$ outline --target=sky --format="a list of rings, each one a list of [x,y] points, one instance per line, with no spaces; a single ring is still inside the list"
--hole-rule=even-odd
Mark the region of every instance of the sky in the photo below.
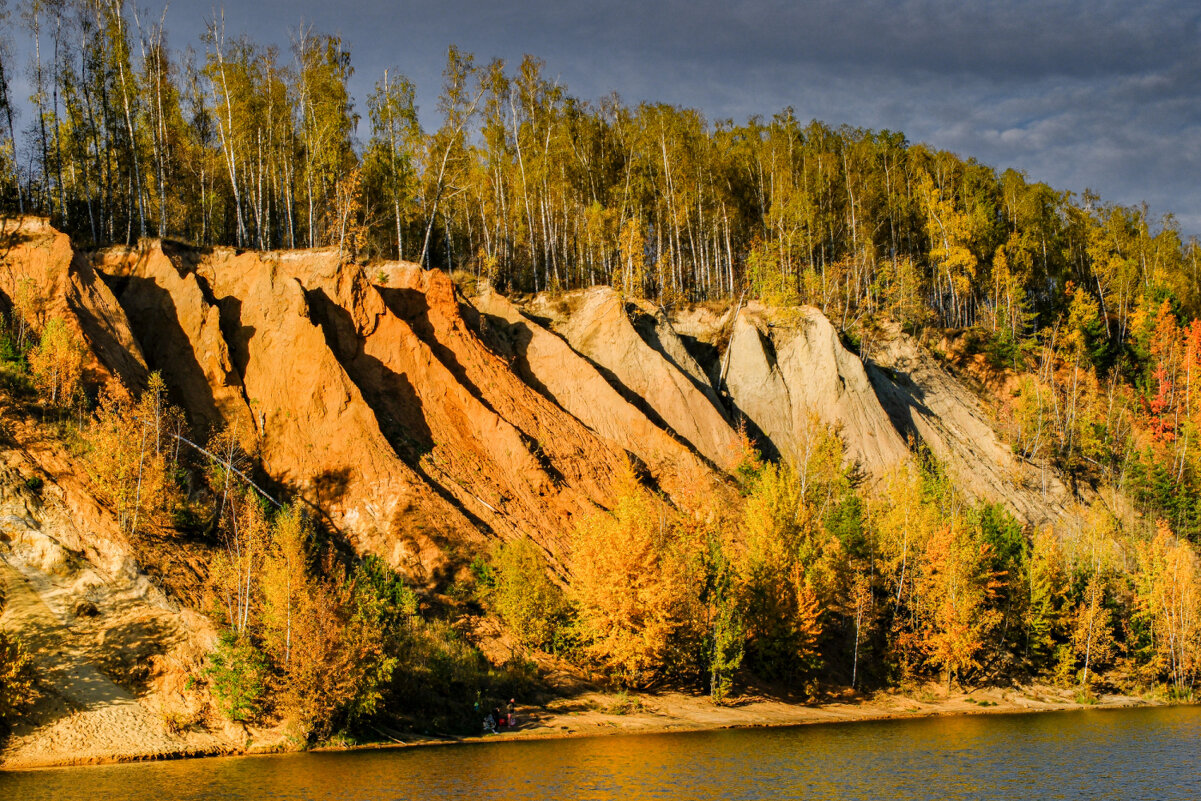
[[[560,80],[574,96],[593,100],[614,90],[628,103],[655,101],[698,108],[711,120],[773,114],[791,105],[799,119],[903,131],[912,142],[923,142],[1078,193],[1091,188],[1105,200],[1126,205],[1148,204],[1153,220],[1172,212],[1186,235],[1201,235],[1201,4],[1194,0],[841,0],[614,0],[542,0],[407,2],[376,0],[247,0],[224,4],[227,37],[240,34],[287,49],[291,34],[304,22],[318,31],[341,34],[350,47],[356,72],[351,85],[361,114],[369,89],[387,67],[416,81],[423,124],[437,125],[435,106],[448,44],[455,43],[482,63],[499,56],[514,65],[528,52],[545,60],[547,76]],[[166,16],[171,47],[196,46],[206,20],[222,9],[210,0],[172,0]],[[162,0],[137,0],[146,17],[158,19]],[[13,39],[29,36],[9,22]]]

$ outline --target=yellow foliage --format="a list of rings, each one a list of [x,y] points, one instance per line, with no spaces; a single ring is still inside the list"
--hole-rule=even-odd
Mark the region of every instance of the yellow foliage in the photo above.
[[[786,676],[808,671],[818,663],[818,639],[822,632],[821,614],[831,605],[840,577],[837,563],[843,557],[837,542],[824,536],[813,509],[804,496],[806,488],[795,470],[788,465],[767,464],[762,467],[743,506],[741,536],[734,550],[735,590],[744,622],[753,667],[769,676]]]
[[[229,493],[225,500],[226,517],[220,522],[225,547],[215,555],[210,573],[210,581],[229,627],[240,635],[245,634],[257,617],[263,561],[271,540],[270,524],[262,500],[254,494],[239,487],[238,491]]]
[[[548,575],[545,560],[532,541],[526,537],[498,548],[495,555],[496,583],[490,597],[491,604],[509,628],[525,646],[547,649],[552,643],[556,630],[561,624],[566,611],[563,593]]]
[[[281,700],[284,708],[305,733],[320,737],[326,735],[336,713],[352,701],[359,690],[369,653],[378,647],[378,635],[355,625],[347,616],[353,602],[353,585],[348,582],[310,581],[306,590],[295,597],[291,626],[291,644],[288,663],[281,666],[282,677]]]
[[[66,406],[73,400],[80,387],[84,354],[84,346],[62,319],[52,318],[43,329],[39,343],[29,354],[29,362],[35,386],[42,394],[43,401],[52,406]]]
[[[1201,646],[1201,574],[1196,553],[1187,542],[1176,538],[1164,521],[1160,521],[1154,538],[1138,546],[1139,571],[1136,589],[1139,613],[1151,624],[1157,671],[1167,675],[1177,693],[1190,692],[1198,665],[1198,651]]]
[[[955,677],[961,680],[966,672],[980,666],[978,657],[993,629],[1001,622],[1001,612],[988,606],[1000,583],[989,567],[990,546],[976,539],[970,531],[955,525],[945,525],[936,529],[927,541],[916,581],[926,649],[931,663],[944,671],[948,688]]]
[[[580,630],[587,644],[587,652],[614,678],[633,687],[651,684],[669,664],[671,650],[693,619],[699,578],[699,543],[683,541],[674,509],[639,485],[631,467],[619,481],[618,500],[612,512],[600,512],[587,519],[577,530],[572,558],[572,597],[578,606]]]
[[[624,294],[640,294],[643,289],[645,274],[645,258],[643,236],[640,220],[631,217],[623,225],[619,235],[620,263],[616,263],[611,283]]]
[[[24,277],[17,281],[15,292],[12,298],[16,332],[16,344],[18,351],[23,350],[26,346],[32,333],[43,324],[48,299],[42,295],[32,278]]]
[[[291,659],[294,623],[301,598],[309,594],[311,590],[308,563],[312,531],[307,517],[294,507],[287,507],[278,514],[273,522],[263,558],[262,573],[263,612],[262,617],[264,643],[268,652],[277,663],[287,666]]]
[[[936,185],[930,174],[922,172],[918,177],[917,192],[926,213],[926,231],[931,243],[930,255],[931,261],[940,266],[957,315],[962,313],[961,307],[973,293],[973,285],[978,273],[978,260],[971,248],[975,243],[976,235],[972,216],[958,208],[953,193]]]
[[[1037,655],[1045,656],[1051,653],[1055,634],[1062,624],[1064,598],[1068,585],[1065,562],[1056,534],[1048,527],[1036,533],[1033,537],[1026,578],[1028,586],[1026,623],[1030,650]]]
[[[39,696],[33,658],[20,639],[0,629],[0,724],[6,724],[16,715],[33,703]]]
[[[1069,310],[1067,330],[1065,332],[1065,344],[1069,355],[1076,361],[1087,362],[1089,358],[1087,335],[1098,322],[1100,314],[1096,301],[1083,288],[1079,287],[1074,290]]]
[[[1092,575],[1087,584],[1084,596],[1076,611],[1076,622],[1071,633],[1072,652],[1078,661],[1083,659],[1083,666],[1080,676],[1080,683],[1087,690],[1090,686],[1090,671],[1095,678],[1097,665],[1106,663],[1113,656],[1115,645],[1113,633],[1111,610],[1104,605],[1109,583],[1101,572]]]
[[[777,249],[757,238],[751,243],[746,260],[746,274],[751,293],[759,298],[767,305],[780,307],[794,305],[799,301],[796,288],[786,270],[781,269]]]
[[[177,441],[171,435],[183,430],[182,414],[166,402],[161,378],[154,373],[147,389],[136,403],[131,403],[118,388],[108,387],[101,393],[99,409],[82,433],[86,446],[85,460],[90,480],[98,496],[114,510],[123,531],[132,535],[166,523],[168,517],[178,500],[179,492],[174,477],[178,451]]]
[[[884,579],[896,603],[901,603],[907,593],[913,594],[912,583],[920,557],[934,528],[935,520],[931,509],[923,500],[922,477],[913,465],[905,464],[897,467],[886,479],[880,494],[874,497],[869,505],[869,514],[876,537]]]

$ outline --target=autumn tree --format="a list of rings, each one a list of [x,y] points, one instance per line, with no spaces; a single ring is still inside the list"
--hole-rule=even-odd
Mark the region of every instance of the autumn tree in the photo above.
[[[962,685],[967,674],[981,666],[979,658],[994,630],[1001,621],[1001,613],[990,604],[1001,583],[991,564],[991,546],[977,538],[969,529],[952,524],[937,527],[927,542],[916,580],[919,595],[924,644],[930,663],[943,671],[948,694],[954,679]]]
[[[32,657],[19,639],[7,632],[0,632],[0,721],[8,723],[19,713],[25,710],[38,696]]]
[[[493,558],[494,582],[488,593],[488,603],[497,613],[520,642],[527,647],[545,649],[552,647],[558,630],[565,624],[568,612],[563,592],[549,575],[545,558],[531,540],[524,538],[504,544],[497,549]]]
[[[78,337],[61,318],[56,317],[49,320],[43,329],[37,346],[30,351],[28,358],[35,385],[48,405],[58,407],[65,406],[73,402],[81,387],[82,370],[85,350]]]
[[[387,69],[366,101],[371,125],[371,137],[363,159],[364,183],[371,196],[369,202],[381,204],[393,222],[395,255],[397,259],[405,258],[405,229],[416,215],[416,161],[421,142],[421,131],[417,115],[414,84],[404,76]]]
[[[1066,605],[1069,585],[1065,560],[1055,531],[1048,527],[1037,532],[1033,537],[1029,556],[1023,576],[1026,594],[1024,621],[1026,650],[1036,663],[1045,662],[1054,654],[1055,646],[1064,633],[1068,617]]]
[[[1138,548],[1138,572],[1136,580],[1136,595],[1139,613],[1151,626],[1156,672],[1167,676],[1176,695],[1185,697],[1191,694],[1197,672],[1198,649],[1201,644],[1201,580],[1195,551],[1188,543],[1176,538],[1164,522],[1160,521],[1153,538],[1140,544]]]
[[[922,477],[916,467],[907,464],[897,467],[886,479],[879,494],[869,502],[869,515],[881,563],[883,580],[893,603],[899,607],[915,594],[915,576],[927,543],[935,528],[935,518],[925,501]]]
[[[618,500],[612,511],[598,512],[583,522],[576,533],[572,555],[570,596],[578,607],[578,623],[589,656],[603,666],[614,679],[629,686],[646,686],[658,679],[672,662],[673,647],[688,634],[687,623],[695,618],[692,610],[700,582],[697,574],[696,543],[681,540],[674,511],[664,501],[641,486],[630,467],[618,482]]]
[[[293,638],[293,625],[298,613],[301,600],[311,592],[310,549],[313,534],[311,525],[304,513],[295,507],[289,506],[277,513],[272,523],[262,559],[262,590],[263,602],[262,617],[263,637],[267,650],[286,670],[291,661]]]
[[[97,494],[112,507],[124,532],[131,535],[144,534],[169,522],[169,516],[180,500],[179,473],[180,436],[185,428],[182,413],[166,400],[166,387],[158,373],[153,373],[147,387],[135,403],[121,386],[110,385],[101,392],[98,409],[83,431],[88,475]]]
[[[303,183],[309,246],[314,247],[341,241],[345,233],[341,226],[322,225],[326,207],[335,201],[338,185],[358,167],[350,139],[358,120],[347,84],[354,72],[349,51],[340,36],[314,33],[310,27],[302,27],[294,38],[292,48],[297,64],[294,89],[299,117],[299,135],[304,166]]]
[[[832,593],[833,563],[838,560],[837,541],[830,541],[820,529],[802,483],[793,468],[787,465],[766,464],[758,474],[744,506],[740,546],[733,557],[740,611],[746,627],[748,664],[763,675],[781,678],[799,678],[812,673],[820,663],[819,641],[823,628],[823,613]]]
[[[263,567],[268,549],[274,544],[266,501],[247,488],[238,485],[224,500],[225,510],[219,523],[223,546],[213,559],[210,579],[215,596],[226,625],[239,639],[248,636],[259,619],[263,578]],[[287,629],[285,647],[290,638],[291,607],[284,612]],[[304,566],[295,566],[298,572]],[[287,546],[297,546],[293,541]],[[273,566],[279,570],[278,562]]]
[[[477,68],[472,55],[465,53],[452,45],[448,50],[442,94],[439,99],[439,108],[443,115],[443,123],[436,134],[430,148],[427,169],[427,192],[432,195],[425,203],[425,229],[419,262],[424,266],[428,266],[432,234],[444,195],[453,177],[463,173],[461,163],[466,157],[466,130],[475,115],[484,90],[477,83]]]
[[[734,568],[726,553],[730,546],[722,540],[720,533],[715,532],[710,534],[705,562],[705,587],[701,598],[707,621],[700,666],[706,672],[709,694],[714,703],[722,704],[730,694],[734,676],[741,667],[745,655],[746,629],[742,611],[739,606]]]
[[[1099,665],[1104,665],[1113,658],[1116,646],[1113,613],[1110,603],[1113,587],[1113,569],[1117,551],[1113,517],[1100,508],[1093,508],[1089,512],[1084,528],[1073,538],[1072,551],[1074,595],[1077,599],[1074,623],[1070,629],[1070,645],[1062,650],[1060,672],[1069,672],[1078,665],[1078,683],[1087,693],[1096,679]]]

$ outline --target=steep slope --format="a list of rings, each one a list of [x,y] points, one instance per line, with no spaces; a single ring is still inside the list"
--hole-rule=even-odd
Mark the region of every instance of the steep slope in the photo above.
[[[1054,472],[1022,460],[1001,440],[974,392],[946,370],[921,345],[893,324],[884,326],[884,335],[871,353],[867,370],[877,394],[899,430],[916,438],[949,468],[962,489],[974,497],[1005,504],[1022,520],[1036,526],[1061,520],[1068,512],[1073,500],[1071,493]]]
[[[418,582],[436,581],[451,562],[447,554],[480,539],[479,531],[462,512],[435,491],[400,458],[385,437],[376,414],[328,346],[300,283],[280,267],[278,256],[219,250],[198,259],[171,258],[158,243],[122,257],[109,253],[103,262],[117,275],[122,301],[145,341],[152,368],[161,369],[195,425],[222,424],[237,432],[248,451],[259,453],[263,469],[273,482],[296,492],[350,538],[360,552],[377,554]]]
[[[758,304],[751,304],[739,312],[734,323],[726,357],[725,385],[736,408],[754,423],[783,456],[796,460],[802,459],[811,415],[839,429],[845,442],[847,458],[858,464],[867,474],[878,478],[909,457],[905,444],[879,402],[860,360],[842,346],[835,329],[819,310],[806,307],[785,311],[768,309]]]
[[[168,692],[137,693],[111,679],[109,673],[120,673],[112,660],[126,647],[130,658],[161,662],[179,657],[157,653],[157,646],[179,635],[169,630],[174,622],[172,614],[127,599],[106,609],[107,627],[94,634],[67,610],[56,611],[50,605],[57,598],[71,600],[71,592],[56,589],[35,572],[34,576],[52,588],[44,597],[34,589],[36,584],[0,557],[0,589],[7,595],[0,627],[19,633],[28,647],[38,655],[38,675],[45,695],[14,727],[0,754],[0,768],[23,768],[125,759],[139,759],[222,753],[242,745],[222,731],[169,732],[163,724],[165,704],[175,700]],[[205,651],[193,647],[189,665],[199,667]],[[118,615],[124,618],[124,626],[114,624]]]
[[[200,600],[188,587],[197,580],[187,564],[186,548],[128,542],[110,512],[96,503],[71,454],[57,441],[43,437],[38,426],[16,422],[8,409],[7,440],[0,456],[0,627],[17,633],[36,656],[41,698],[17,723],[0,752],[0,766],[13,768],[117,758],[141,758],[227,751],[241,746],[243,738],[197,726],[188,732],[170,733],[162,725],[166,716],[197,720],[208,696],[188,688],[187,679],[199,670],[216,634],[208,620],[180,606],[179,599]]]
[[[98,276],[87,258],[76,254],[67,235],[56,230],[43,218],[26,217],[15,220],[0,220],[0,310],[7,312],[22,294],[27,294],[34,325],[40,326],[55,318],[60,319],[86,344],[84,359],[84,379],[92,387],[102,386],[115,378],[128,387],[142,386],[147,374],[145,362],[122,310],[110,290]]]
[[[447,366],[454,376],[486,405],[504,417],[532,443],[549,471],[562,477],[565,483],[599,500],[611,501],[611,475],[622,466],[624,458],[620,449],[599,439],[594,432],[531,387],[502,359],[487,346],[463,318],[463,308],[448,277],[440,271],[424,271],[410,266],[391,269],[388,287],[379,289],[390,310],[405,319]]]
[[[640,458],[655,480],[670,496],[677,497],[699,485],[712,487],[719,483],[717,475],[686,445],[661,428],[613,388],[593,365],[577,353],[563,340],[526,316],[506,298],[487,288],[471,299],[471,306],[466,313],[468,323],[494,351],[505,357],[523,380],[602,436]]]
[[[451,282],[442,274],[395,268],[386,288],[372,287],[359,267],[312,259],[310,254],[287,254],[280,259],[281,269],[291,271],[303,283],[331,347],[377,413],[388,438],[430,482],[438,484],[489,530],[505,537],[529,535],[555,560],[562,560],[576,518],[612,501],[611,481],[623,462],[623,454],[525,385],[464,326]]]
[[[143,344],[146,360],[161,372],[175,399],[188,410],[193,428],[203,431],[226,425],[248,433],[254,430],[254,423],[240,377],[231,360],[230,352],[221,330],[220,313],[207,287],[184,261],[182,254],[157,241],[135,249],[116,249],[94,255],[91,261],[102,274],[121,277],[114,283],[114,290],[139,342]]]
[[[220,249],[205,253],[149,241],[135,250],[112,250],[94,258],[113,284],[153,368],[160,370],[197,430],[226,426],[238,432],[248,450],[258,449],[263,469],[275,483],[299,492],[364,552],[378,553],[419,581],[428,581],[479,548],[482,535],[531,536],[557,564],[562,564],[577,517],[613,502],[612,483],[626,459],[621,446],[601,437],[524,382],[466,326],[452,283],[443,275],[390,264],[378,269],[390,278],[386,286],[375,288],[358,265],[344,263],[333,250],[240,255]]]
[[[579,353],[592,362],[621,394],[655,422],[667,428],[716,465],[726,467],[737,452],[737,435],[703,371],[663,316],[649,313],[635,306],[631,315],[622,299],[611,287],[595,287],[553,302],[541,295],[526,310],[536,319],[544,319]]]

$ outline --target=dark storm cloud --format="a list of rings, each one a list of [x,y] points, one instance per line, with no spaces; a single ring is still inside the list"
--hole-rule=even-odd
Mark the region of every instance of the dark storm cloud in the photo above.
[[[628,102],[655,100],[698,107],[711,119],[769,115],[790,104],[801,118],[904,131],[912,141],[924,141],[1002,168],[1014,167],[1064,190],[1097,189],[1105,199],[1126,204],[1149,203],[1154,214],[1175,211],[1187,233],[1201,233],[1201,5],[1192,0],[1075,0],[1071,2],[930,0],[848,2],[763,0],[557,1],[397,3],[380,0],[263,0],[226,6],[228,31],[287,46],[288,32],[305,19],[318,29],[342,33],[352,47],[357,73],[352,87],[361,104],[374,80],[385,67],[397,67],[418,82],[423,119],[431,125],[446,46],[453,41],[485,61],[497,55],[515,63],[526,52],[545,58],[549,75],[562,80],[573,94],[592,99],[616,89]],[[167,17],[175,47],[195,42],[213,3],[173,0]]]
[[[831,66],[975,75],[1004,80],[1050,75],[1094,76],[1147,68],[1165,62],[1165,56],[1194,44],[1199,14],[1180,3],[1074,2],[967,3],[950,0],[913,0],[909,2],[870,2],[853,4],[825,1],[804,4],[782,3],[712,4],[715,25],[699,26],[699,38],[704,41],[706,29],[722,32],[712,42],[724,56],[736,60],[753,41],[756,60],[800,61]]]

